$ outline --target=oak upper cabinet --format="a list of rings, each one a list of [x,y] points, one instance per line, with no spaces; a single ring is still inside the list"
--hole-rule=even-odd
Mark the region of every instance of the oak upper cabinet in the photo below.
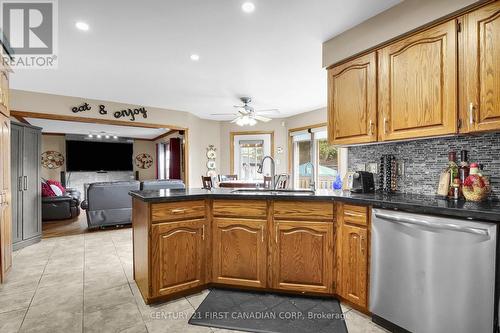
[[[151,242],[152,296],[155,297],[167,295],[200,286],[205,283],[206,219],[194,219],[175,222],[170,222],[153,224],[151,228]]]
[[[275,221],[275,240],[276,250],[274,253],[275,262],[272,268],[275,270],[274,277],[274,288],[278,289],[308,292],[329,293],[333,292],[333,222],[325,222]]]
[[[267,270],[267,235],[266,220],[234,218],[213,218],[213,243],[212,247],[213,265],[213,282],[229,285],[235,285],[266,288]]]
[[[414,138],[450,134],[457,132],[457,23],[453,20],[421,32],[378,50],[378,104],[379,140],[389,140]]]
[[[464,16],[463,43],[463,60],[460,68],[463,72],[464,85],[461,90],[463,94],[460,113],[463,125],[463,132],[487,131],[500,129],[500,2],[496,1]]]
[[[376,53],[374,52],[369,54],[355,59],[347,63],[332,68],[328,70],[328,85],[329,89],[328,96],[328,117],[329,139],[331,144],[345,144],[364,143],[377,141],[377,115],[376,76],[377,68],[376,57]]]
[[[367,229],[361,227],[349,225],[344,225],[342,229],[342,283],[341,288],[343,297],[348,300],[363,307],[367,307]]]

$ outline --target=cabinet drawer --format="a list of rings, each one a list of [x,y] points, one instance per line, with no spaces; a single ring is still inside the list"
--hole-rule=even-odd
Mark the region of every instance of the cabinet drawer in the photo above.
[[[213,216],[225,216],[248,217],[260,217],[265,218],[267,215],[267,204],[265,200],[214,200],[213,205]]]
[[[326,202],[319,202],[311,201],[307,202],[301,201],[276,201],[274,204],[274,218],[284,220],[296,219],[317,220],[334,220],[334,204],[332,201]]]
[[[205,216],[205,200],[199,200],[197,201],[187,201],[181,202],[163,203],[153,204],[152,207],[151,218],[152,222],[175,220],[179,220],[203,217]]]
[[[368,206],[360,206],[347,204],[343,204],[343,215],[344,223],[348,223],[358,225],[367,226],[368,222]]]

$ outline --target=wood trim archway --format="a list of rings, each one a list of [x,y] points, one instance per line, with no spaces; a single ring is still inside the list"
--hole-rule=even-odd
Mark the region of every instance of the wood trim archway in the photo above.
[[[189,187],[189,129],[187,128],[169,124],[157,124],[141,122],[131,122],[120,120],[75,116],[71,116],[55,114],[32,112],[25,111],[11,110],[10,115],[16,118],[31,118],[53,120],[78,122],[99,124],[123,126],[151,128],[166,128],[170,130],[180,131],[184,131],[184,155],[185,177],[184,181],[187,187]]]

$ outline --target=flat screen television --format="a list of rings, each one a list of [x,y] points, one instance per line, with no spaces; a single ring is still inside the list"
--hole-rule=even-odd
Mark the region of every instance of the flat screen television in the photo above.
[[[133,152],[133,143],[106,142],[88,141],[84,141],[66,140],[66,167],[68,172],[75,171],[133,171],[133,162],[132,158]]]

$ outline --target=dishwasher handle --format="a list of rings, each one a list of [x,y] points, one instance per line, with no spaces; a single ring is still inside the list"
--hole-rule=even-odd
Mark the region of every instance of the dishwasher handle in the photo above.
[[[435,229],[448,230],[469,233],[489,237],[490,235],[489,230],[481,228],[468,227],[460,226],[455,224],[447,223],[435,223],[428,221],[424,219],[417,219],[409,217],[405,217],[392,215],[376,212],[375,215],[377,217],[391,222],[400,223],[404,223],[417,225]]]

